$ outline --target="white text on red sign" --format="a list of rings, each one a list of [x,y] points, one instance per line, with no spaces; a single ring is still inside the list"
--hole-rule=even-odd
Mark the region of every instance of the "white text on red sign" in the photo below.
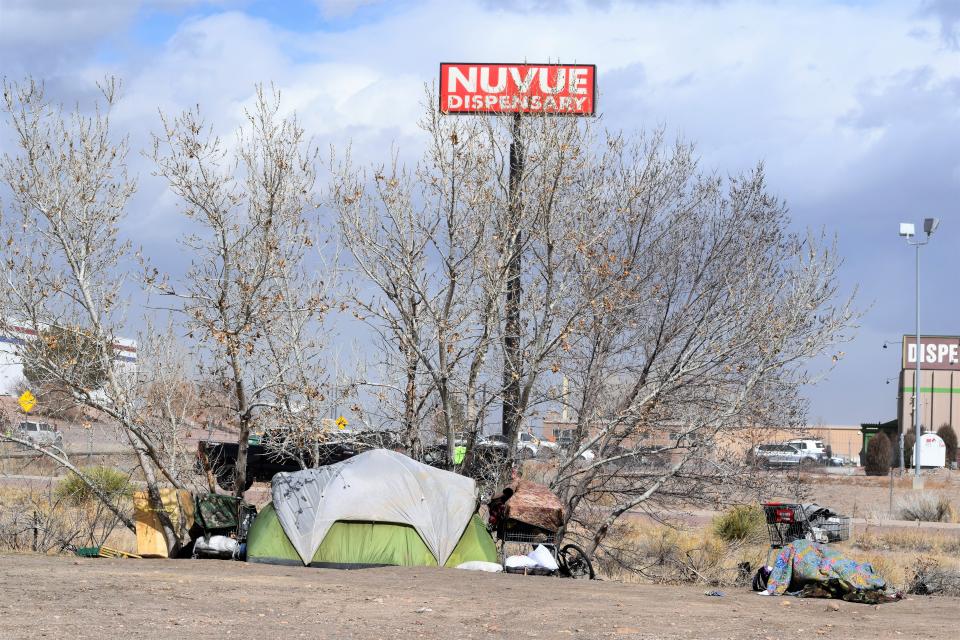
[[[440,110],[445,113],[457,114],[474,113],[533,113],[563,115],[593,115],[595,107],[596,86],[596,69],[594,65],[542,65],[520,64],[442,63],[440,73]]]

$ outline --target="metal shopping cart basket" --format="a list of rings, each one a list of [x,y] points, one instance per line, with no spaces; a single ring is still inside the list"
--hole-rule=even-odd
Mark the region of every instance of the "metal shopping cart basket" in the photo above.
[[[814,503],[809,504],[771,502],[763,504],[771,547],[778,548],[798,539],[804,539],[822,543],[830,543],[848,540],[850,536],[850,517],[841,515],[829,509]]]

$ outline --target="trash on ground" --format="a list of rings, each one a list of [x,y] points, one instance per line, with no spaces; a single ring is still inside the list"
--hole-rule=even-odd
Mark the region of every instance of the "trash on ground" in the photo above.
[[[238,556],[240,549],[240,544],[237,539],[222,535],[213,535],[208,537],[204,536],[195,540],[193,552],[195,557],[202,558],[225,559],[231,559]]]
[[[108,558],[124,558],[141,559],[140,555],[135,554],[115,549],[105,546],[95,546],[93,547],[79,547],[74,550],[75,556],[93,558],[93,557]]]
[[[503,571],[503,566],[496,562],[476,561],[468,561],[456,566],[457,569],[488,572],[495,573]]]

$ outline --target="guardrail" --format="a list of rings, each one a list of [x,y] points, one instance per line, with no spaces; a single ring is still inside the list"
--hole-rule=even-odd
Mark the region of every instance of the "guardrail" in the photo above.
[[[98,456],[110,456],[133,455],[133,451],[128,448],[118,447],[112,448],[88,450],[87,448],[63,451],[68,457],[75,458]],[[23,450],[21,451],[0,452],[0,459],[35,458],[42,458],[43,454],[34,450]]]

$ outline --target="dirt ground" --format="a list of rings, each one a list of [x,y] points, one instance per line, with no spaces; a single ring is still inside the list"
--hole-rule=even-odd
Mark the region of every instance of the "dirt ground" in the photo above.
[[[912,477],[909,473],[901,478],[895,473],[893,480],[893,514],[890,513],[890,477],[866,477],[861,472],[855,475],[810,474],[806,476],[804,484],[809,494],[809,499],[820,504],[830,506],[838,511],[856,518],[888,518],[892,515],[896,516],[900,502],[911,498],[916,493],[912,488]],[[925,471],[925,492],[934,495],[942,495],[948,498],[956,507],[960,507],[960,471],[940,470]]]
[[[745,590],[726,590],[723,597],[706,597],[704,588],[633,585],[548,578],[470,573],[450,569],[392,568],[344,571],[258,565],[227,561],[81,559],[27,555],[0,555],[0,637],[5,638],[248,638],[340,638],[363,639],[400,638],[755,638],[944,638],[955,635],[957,599],[916,597],[878,607],[833,601],[762,597]]]

